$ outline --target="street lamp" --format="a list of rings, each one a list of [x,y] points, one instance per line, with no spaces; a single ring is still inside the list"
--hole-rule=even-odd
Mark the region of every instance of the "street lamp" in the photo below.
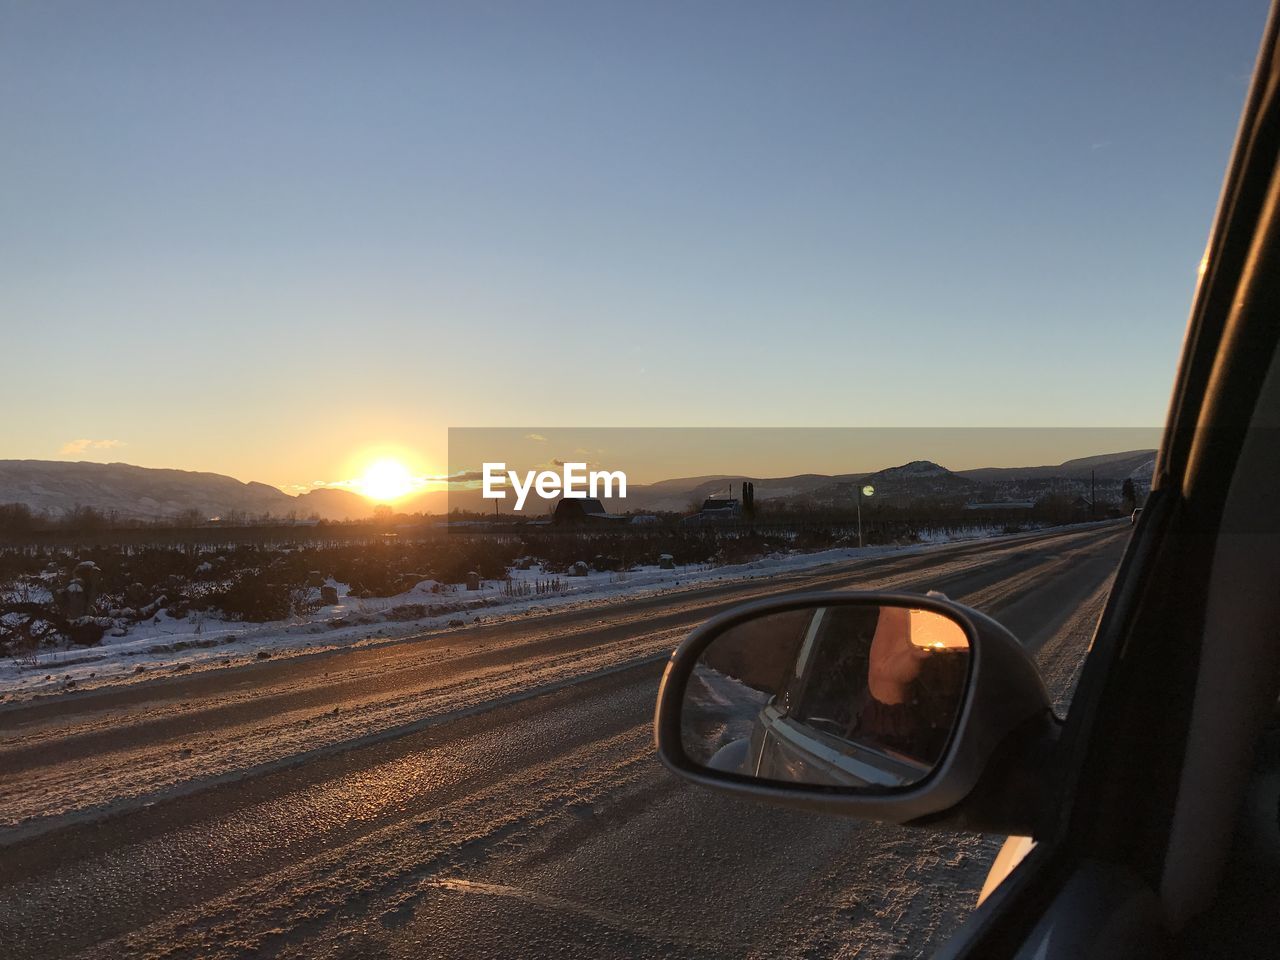
[[[861,514],[861,501],[864,496],[869,498],[874,495],[875,490],[873,485],[867,484],[858,488],[857,508],[858,530],[859,548],[863,547],[863,540]]]

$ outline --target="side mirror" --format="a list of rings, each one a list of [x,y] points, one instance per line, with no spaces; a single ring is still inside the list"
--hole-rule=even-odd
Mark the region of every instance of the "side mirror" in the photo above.
[[[1049,697],[1032,659],[1008,631],[982,614],[940,597],[840,592],[797,595],[738,607],[698,628],[671,656],[659,692],[655,722],[659,757],[670,770],[694,782],[784,805],[899,823],[942,820],[1006,832],[1027,832],[1034,798],[1020,794],[1032,779],[1027,768],[1042,764],[1058,728]],[[961,810],[971,794],[981,798],[982,810]],[[1009,782],[979,786],[987,775]]]

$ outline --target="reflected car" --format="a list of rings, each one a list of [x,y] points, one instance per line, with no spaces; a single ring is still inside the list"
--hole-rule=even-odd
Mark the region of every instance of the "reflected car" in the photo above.
[[[923,780],[932,769],[950,733],[969,664],[968,647],[958,630],[959,643],[948,636],[928,632],[931,620],[942,620],[925,611],[912,611],[912,637],[920,662],[910,702],[889,706],[872,697],[868,679],[877,624],[876,612],[858,608],[822,607],[812,611],[799,648],[780,689],[757,711],[749,736],[734,739],[717,750],[708,763],[713,769],[782,782],[820,785],[894,788]]]

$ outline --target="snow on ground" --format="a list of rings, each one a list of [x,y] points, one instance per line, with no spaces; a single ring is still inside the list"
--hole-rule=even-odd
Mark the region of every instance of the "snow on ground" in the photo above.
[[[319,608],[305,617],[265,623],[228,622],[205,614],[172,620],[161,610],[153,620],[130,626],[125,636],[106,635],[99,646],[40,652],[36,657],[0,659],[0,699],[147,678],[161,672],[170,673],[276,656],[379,643],[412,635],[512,617],[522,617],[625,598],[693,588],[715,582],[748,580],[815,568],[843,561],[924,552],[956,540],[1002,539],[995,529],[971,529],[956,537],[937,535],[918,545],[832,549],[808,553],[775,554],[746,563],[714,567],[700,565],[661,569],[653,565],[622,573],[591,571],[581,578],[544,572],[540,567],[510,570],[511,581],[485,581],[477,592],[424,580],[405,593],[385,598],[362,599],[346,596],[346,585],[335,583],[341,602]],[[540,582],[544,590],[554,581],[552,592],[537,593]]]
[[[745,756],[745,744],[755,728],[758,717],[771,698],[769,693],[757,689],[701,663],[696,664],[685,694],[686,709],[682,738],[686,750],[695,761],[716,767],[715,758],[721,749],[736,743],[742,744]]]

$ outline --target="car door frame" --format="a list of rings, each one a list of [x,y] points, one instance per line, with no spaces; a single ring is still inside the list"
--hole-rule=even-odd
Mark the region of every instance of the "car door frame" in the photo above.
[[[1280,307],[1280,290],[1258,278],[1280,274],[1280,217],[1273,216],[1280,142],[1280,62],[1277,58],[1277,11],[1273,6],[1265,30],[1197,286],[1152,487],[1101,618],[1055,755],[1053,793],[1059,799],[1036,829],[1037,846],[941,950],[942,957],[1016,957],[1030,945],[1035,931],[1054,909],[1071,910],[1071,885],[1087,874],[1092,887],[1127,903],[1141,890],[1158,891],[1170,843],[1170,825],[1178,803],[1195,699],[1210,570],[1221,530],[1223,508],[1280,335],[1270,306]],[[1099,865],[1122,872],[1125,880],[1098,876]]]

